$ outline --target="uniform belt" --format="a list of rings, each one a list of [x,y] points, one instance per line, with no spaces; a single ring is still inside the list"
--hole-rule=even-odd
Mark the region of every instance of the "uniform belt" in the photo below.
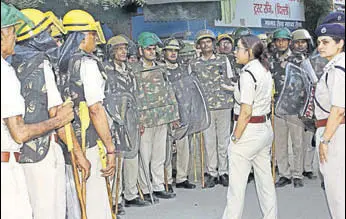
[[[50,137],[50,141],[54,141],[54,142],[58,143],[58,135],[56,134],[51,134]]]
[[[1,152],[1,162],[9,162],[10,156],[11,153],[13,153],[15,158],[16,162],[19,162],[20,154],[19,152],[5,152]]]
[[[269,115],[265,115],[261,116],[254,116],[250,118],[249,123],[265,123],[268,119],[269,121]],[[234,117],[234,121],[238,121],[239,117],[240,116],[235,114]]]
[[[326,127],[328,120],[329,119],[322,119],[324,120],[319,120],[315,121],[315,124],[316,128]],[[345,124],[345,117],[344,117],[340,124]]]

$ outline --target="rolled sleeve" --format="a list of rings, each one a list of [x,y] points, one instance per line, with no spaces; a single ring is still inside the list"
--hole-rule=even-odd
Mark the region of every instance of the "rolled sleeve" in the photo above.
[[[58,90],[55,80],[53,71],[49,61],[45,60],[44,65],[44,73],[46,85],[48,101],[48,110],[54,107],[61,105],[63,102],[59,91]]]
[[[253,105],[255,98],[255,83],[252,77],[247,73],[242,73],[240,76],[240,93],[240,103],[242,104]]]
[[[103,101],[105,97],[104,92],[104,88],[105,82],[100,72],[96,62],[95,60],[88,59],[84,59],[81,65],[81,79],[84,86],[84,88],[85,98],[88,106],[91,106],[98,102],[103,102]]]
[[[345,72],[339,69],[335,69],[331,74],[330,72],[331,79],[330,83],[332,84],[328,85],[330,96],[331,105],[339,107],[345,108]]]

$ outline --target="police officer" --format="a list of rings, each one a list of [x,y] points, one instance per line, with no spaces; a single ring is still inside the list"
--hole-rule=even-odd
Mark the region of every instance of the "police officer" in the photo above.
[[[15,25],[19,24],[23,25],[27,24],[32,29],[35,24],[24,15],[24,14],[14,7],[1,2],[1,121],[1,189],[2,193],[1,197],[1,217],[5,218],[22,219],[30,219],[33,217],[32,208],[29,197],[29,188],[32,194],[37,186],[37,177],[35,184],[27,184],[23,166],[18,163],[20,158],[20,150],[22,150],[23,142],[27,142],[54,130],[62,127],[73,119],[72,103],[58,109],[54,117],[41,121],[27,123],[25,115],[30,115],[33,111],[27,111],[27,107],[24,99],[21,93],[21,84],[17,77],[14,69],[5,59],[14,54],[14,50],[16,38],[15,31]],[[40,186],[48,192],[53,192],[51,187],[48,191],[47,188],[53,184],[47,185],[47,178],[39,177],[43,179]],[[47,206],[54,209],[54,201],[47,194]],[[51,166],[47,166],[48,171],[52,170]],[[43,173],[47,169],[40,169]],[[47,157],[43,162],[48,161]]]
[[[230,35],[228,34],[220,34],[217,38],[217,46],[219,54],[222,54],[226,55],[229,59],[231,62],[233,55],[233,47],[234,41]]]
[[[167,76],[169,81],[174,82],[179,80],[183,77],[189,73],[188,66],[178,62],[179,55],[179,51],[184,47],[183,43],[174,38],[169,38],[164,42],[164,46],[163,50],[167,69]],[[176,181],[176,187],[179,188],[192,189],[196,188],[196,185],[190,183],[187,177],[189,173],[189,169],[190,153],[189,145],[188,136],[186,136],[182,139],[176,141],[177,160],[176,163],[177,168]],[[173,181],[172,170],[172,165],[167,166],[168,178],[168,184],[172,185]],[[168,144],[173,144],[173,142],[168,142]],[[169,147],[173,145],[169,145]],[[169,163],[172,164],[172,162]]]
[[[211,112],[211,126],[204,132],[205,146],[207,158],[207,171],[205,181],[205,186],[208,188],[213,188],[219,181],[223,186],[228,186],[227,147],[229,143],[231,120],[231,110],[233,106],[233,93],[226,91],[223,87],[223,85],[231,86],[230,78],[233,77],[232,69],[228,59],[225,55],[214,54],[216,37],[212,31],[208,30],[203,30],[198,32],[196,38],[196,45],[201,48],[202,52],[201,57],[194,59],[191,63],[192,74],[196,76],[199,80],[206,96],[205,97],[208,103],[209,109]]]
[[[280,117],[276,115],[274,121],[275,133],[276,159],[279,171],[279,175],[280,177],[276,184],[276,187],[282,187],[292,183],[291,177],[293,176],[294,187],[300,187],[304,186],[302,180],[304,151],[303,144],[304,124],[298,117],[298,115],[290,116],[284,116]],[[276,29],[273,35],[273,39],[276,45],[277,51],[271,58],[271,71],[274,80],[276,92],[274,96],[275,104],[278,100],[284,85],[286,69],[285,68],[292,54],[292,53],[289,47],[292,39],[292,33],[286,28]],[[291,138],[293,150],[293,164],[290,169],[289,161],[288,146],[288,138],[289,134]]]
[[[167,81],[165,68],[156,62],[156,51],[157,47],[161,42],[159,38],[154,33],[146,32],[142,32],[138,38],[139,52],[142,58],[140,62],[131,66],[131,70],[134,74],[137,85],[136,96],[140,117],[141,131],[142,135],[140,147],[141,164],[139,172],[139,182],[140,186],[143,191],[144,197],[147,201],[151,201],[150,192],[150,181],[149,170],[151,171],[152,185],[155,202],[159,200],[155,198],[169,199],[174,198],[177,194],[165,192],[164,183],[164,165],[166,153],[166,142],[168,129],[167,125],[171,123],[179,120],[179,115],[177,102],[174,95],[174,91]]]
[[[267,34],[263,33],[265,34],[259,34],[258,37],[262,42],[265,47],[267,48],[268,44],[268,38]]]
[[[55,81],[52,67],[52,63],[56,60],[58,47],[54,41],[46,30],[51,24],[61,28],[60,24],[54,22],[55,15],[52,13],[44,13],[35,9],[25,9],[21,12],[26,15],[34,24],[37,28],[33,29],[25,23],[19,24],[18,42],[15,56],[13,56],[12,63],[16,70],[18,78],[21,83],[21,92],[25,100],[26,113],[23,120],[27,123],[36,123],[44,121],[49,122],[49,118],[55,116],[62,104],[62,100]],[[57,142],[58,137],[55,131],[49,131],[36,135],[36,139],[27,139],[24,144],[20,158],[24,171],[28,186],[31,203],[33,210],[33,214],[35,218],[64,218],[66,209],[65,164],[61,147]],[[56,130],[60,138],[65,139],[65,133],[63,128]],[[79,159],[85,159],[79,150]],[[36,183],[38,178],[41,183]]]
[[[289,61],[297,66],[300,66],[302,62],[310,56],[314,49],[314,45],[313,40],[310,34],[306,29],[300,29],[293,32],[292,35],[293,40],[292,43],[292,55],[289,59]],[[305,125],[303,139],[304,156],[303,167],[303,175],[309,179],[315,179],[316,177],[313,172],[313,163],[315,151],[315,148],[313,144],[313,140],[315,132],[315,128],[312,120],[303,118],[301,118]]]
[[[234,94],[235,95],[234,118],[236,122],[228,152],[229,158],[230,182],[227,200],[227,205],[222,219],[237,219],[242,218],[245,194],[247,183],[248,175],[253,166],[256,181],[256,185],[259,199],[263,215],[263,218],[273,219],[277,218],[277,206],[275,189],[272,177],[270,165],[270,152],[273,139],[273,132],[269,114],[271,110],[271,102],[272,84],[271,73],[268,71],[269,65],[265,58],[265,48],[260,39],[255,36],[251,35],[241,37],[235,50],[236,55],[236,59],[239,64],[245,65],[240,75],[240,79]]]
[[[86,141],[86,156],[91,163],[91,175],[86,184],[86,209],[87,217],[91,219],[101,218],[112,219],[111,209],[105,181],[104,177],[113,176],[115,169],[115,146],[113,144],[106,112],[103,106],[105,79],[105,74],[97,57],[92,54],[95,50],[97,41],[102,44],[106,42],[99,23],[88,13],[82,10],[71,10],[64,15],[63,20],[63,24],[68,32],[67,38],[62,48],[63,53],[59,63],[63,84],[63,96],[65,99],[70,97],[74,103],[75,118],[73,124],[79,144],[81,144],[84,137]],[[107,167],[103,169],[99,153],[98,144],[103,144],[106,150]],[[85,102],[88,111],[90,116],[90,124],[88,124],[89,118],[81,116],[80,105],[82,106],[81,102]],[[87,126],[86,136],[82,136],[84,133],[82,127]]]
[[[117,101],[116,97],[120,97],[124,94],[133,96],[136,88],[134,76],[129,70],[127,65],[128,41],[125,37],[119,35],[109,39],[107,43],[109,54],[109,58],[105,65],[107,77],[105,89],[105,97],[106,95],[105,104],[107,109],[108,105],[117,105]],[[121,180],[119,184],[120,187],[118,195],[118,215],[121,215],[125,213],[122,207],[122,198],[121,194],[123,190],[122,185],[124,180],[124,189],[125,207],[135,207],[148,206],[149,203],[140,199],[138,195],[137,185],[138,173],[138,153],[135,153],[132,158],[125,158],[123,162],[123,178],[121,173]],[[112,131],[113,141],[118,143],[116,145],[122,146],[126,143],[121,141],[124,137],[120,138],[116,136],[122,133],[117,133],[117,121],[109,121],[112,125]],[[114,188],[113,193],[113,199],[115,200],[116,191]],[[135,132],[137,130],[129,130]]]
[[[332,218],[338,219],[345,218],[345,164],[345,74],[345,27],[338,24],[323,24],[317,28],[316,33],[318,37],[318,50],[321,56],[330,61],[324,69],[324,73],[318,83],[316,88],[315,105],[315,113],[317,120],[316,125],[317,129],[316,136],[319,146],[320,170],[324,176],[324,180],[328,203]]]

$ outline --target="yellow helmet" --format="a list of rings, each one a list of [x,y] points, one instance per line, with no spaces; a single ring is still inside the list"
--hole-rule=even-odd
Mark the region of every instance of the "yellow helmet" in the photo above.
[[[101,22],[96,22],[92,16],[87,12],[82,10],[72,10],[68,12],[64,16],[63,20],[63,24],[67,32],[83,32],[96,31],[98,36],[98,40],[99,40],[98,44],[105,44],[106,42],[100,23]]]
[[[50,34],[54,39],[54,37],[58,37],[64,34],[64,33],[60,31],[60,30],[57,26],[53,25],[51,27],[51,34]],[[60,23],[63,28],[63,26],[62,22],[60,19],[59,21]]]
[[[46,30],[53,25],[54,26],[62,33],[66,34],[66,31],[53,12],[49,11],[49,12],[44,13],[36,9],[32,9],[31,8],[27,9],[24,9],[20,11],[34,23],[34,27],[31,27],[22,21],[17,26],[16,24],[16,29],[18,34],[17,39],[17,41],[22,41],[30,38],[35,36],[40,33]]]

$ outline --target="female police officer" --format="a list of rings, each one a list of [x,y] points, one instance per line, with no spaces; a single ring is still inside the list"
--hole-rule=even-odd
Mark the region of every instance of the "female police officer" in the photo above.
[[[265,47],[259,38],[255,36],[250,35],[241,37],[237,44],[236,51],[236,59],[237,63],[245,65],[240,75],[240,79],[234,93],[236,103],[234,107],[235,121],[235,127],[229,148],[229,188],[227,205],[224,214],[223,219],[238,219],[242,218],[244,199],[248,176],[252,167],[253,167],[259,199],[264,218],[269,219],[273,219],[277,218],[277,206],[275,189],[272,177],[270,163],[270,152],[273,139],[273,132],[270,120],[268,115],[271,109],[272,79],[271,74],[268,70],[268,64],[266,58]]]
[[[317,129],[316,138],[319,143],[320,168],[324,178],[327,198],[331,214],[333,219],[340,219],[345,218],[345,162],[345,73],[345,55],[344,51],[345,43],[345,27],[338,24],[323,24],[317,28],[316,33],[318,37],[318,50],[321,56],[330,61],[324,69],[324,73],[317,85],[315,97],[315,113],[317,120],[316,125]]]

